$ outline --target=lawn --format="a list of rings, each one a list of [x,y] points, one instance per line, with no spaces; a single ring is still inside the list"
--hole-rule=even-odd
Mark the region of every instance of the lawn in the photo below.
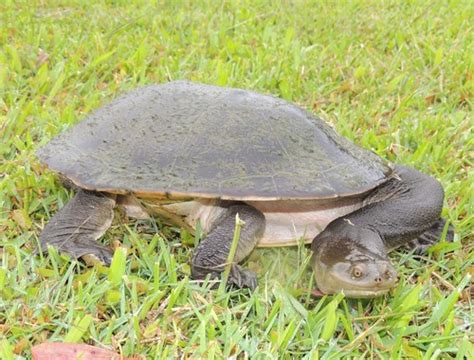
[[[334,359],[347,357],[366,358],[474,358],[473,273],[474,186],[472,169],[474,153],[472,98],[473,94],[474,6],[472,1],[189,1],[3,1],[0,9],[0,359],[31,358],[30,346],[48,341],[82,342],[145,358],[237,358],[268,359],[279,358]],[[42,227],[73,194],[62,187],[55,175],[40,165],[34,151],[102,105],[125,91],[145,84],[165,82],[180,79],[244,88],[279,96],[322,116],[343,135],[393,162],[409,164],[440,179],[446,191],[444,215],[457,230],[454,243],[441,242],[421,257],[400,249],[390,256],[400,275],[399,285],[388,295],[372,300],[349,300],[340,295],[318,298],[307,290],[314,287],[309,262],[310,250],[304,246],[254,251],[246,263],[260,275],[257,292],[212,290],[189,279],[189,265],[195,236],[159,220],[133,221],[119,215],[101,242],[129,250],[117,250],[112,267],[89,267],[56,254],[33,256]]]

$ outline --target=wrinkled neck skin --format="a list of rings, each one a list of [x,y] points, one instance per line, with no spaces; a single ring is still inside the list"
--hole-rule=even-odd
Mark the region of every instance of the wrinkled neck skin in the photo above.
[[[372,191],[364,200],[363,207],[332,222],[313,241],[312,248],[314,252],[313,265],[316,281],[321,291],[329,293],[343,291],[350,297],[374,297],[388,291],[396,282],[396,272],[386,257],[387,252],[405,244],[432,227],[440,218],[444,195],[443,188],[437,180],[410,167],[396,165],[395,170],[390,179]]]

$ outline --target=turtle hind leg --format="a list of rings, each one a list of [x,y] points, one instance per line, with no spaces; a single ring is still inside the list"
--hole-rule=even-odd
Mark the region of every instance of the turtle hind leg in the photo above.
[[[213,227],[209,233],[201,242],[196,249],[193,256],[191,267],[193,279],[203,279],[209,275],[213,278],[220,277],[226,266],[233,239],[236,215],[239,214],[240,219],[244,221],[240,234],[240,237],[232,264],[228,280],[228,283],[239,288],[245,288],[255,289],[257,285],[257,278],[255,273],[236,265],[250,254],[257,244],[263,234],[265,227],[265,219],[263,214],[253,207],[243,204],[231,205],[224,213],[217,218]]]
[[[100,245],[95,241],[102,236],[111,225],[113,218],[113,209],[116,203],[115,196],[101,193],[83,190],[79,190],[74,198],[60,210],[53,217],[45,227],[40,235],[41,251],[46,251],[49,245],[57,248],[59,252],[67,254],[74,258],[78,258],[89,255],[107,265],[110,264],[112,257],[111,251],[106,247]]]
[[[433,224],[433,226],[428,229],[420,235],[415,239],[406,244],[406,248],[413,250],[416,254],[421,255],[426,254],[428,249],[440,241],[444,230],[446,225],[446,220],[441,218]],[[452,242],[454,238],[454,229],[452,225],[449,225],[445,237],[445,241]]]

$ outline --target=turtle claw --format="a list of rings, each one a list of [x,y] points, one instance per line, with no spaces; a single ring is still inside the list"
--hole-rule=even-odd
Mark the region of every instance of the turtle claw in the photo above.
[[[428,254],[428,249],[436,243],[432,242],[434,243],[425,243],[421,241],[418,240],[420,239],[415,239],[406,245],[406,249],[413,251],[413,255],[414,254],[418,256],[423,256]]]
[[[79,243],[79,241],[70,243],[66,243],[59,247],[57,247],[59,252],[69,255],[71,258],[83,260],[87,265],[92,266],[100,263],[102,265],[106,266],[110,266],[113,256],[113,252],[108,247],[97,244],[95,240],[81,238]]]
[[[232,264],[227,281],[227,285],[234,287],[239,289],[248,288],[252,291],[256,289],[257,285],[257,275],[253,272],[247,269],[245,269],[236,264]],[[218,270],[209,268],[205,268],[194,264],[192,266],[191,278],[196,280],[200,280],[205,279],[208,275],[211,280],[220,278],[224,271],[222,267]]]
[[[434,225],[423,233],[417,238],[413,240],[406,244],[406,248],[414,251],[414,254],[421,256],[428,254],[428,249],[439,242],[445,227],[445,219],[439,219]],[[454,229],[452,225],[449,225],[444,240],[447,242],[453,242],[454,238]]]
[[[106,266],[110,266],[112,262],[112,260],[113,254],[110,252],[106,252],[108,253],[104,253],[99,257],[99,261],[100,261]]]
[[[95,246],[89,248],[86,254],[79,256],[87,265],[92,266],[90,265],[100,264],[106,266],[110,266],[112,261],[113,254],[108,248],[100,246],[95,245]]]
[[[114,196],[107,196],[103,194],[84,190],[79,190],[75,197],[58,212],[53,217],[43,230],[40,236],[41,251],[46,251],[49,246],[55,247],[60,253],[64,253],[75,259],[82,258],[88,265],[95,264],[99,262],[107,266],[111,264],[112,256],[113,255],[110,249],[98,244],[96,240],[102,236],[111,225],[113,217],[113,209],[115,205],[115,200]]]
[[[252,291],[254,291],[258,285],[257,276],[255,273],[250,270],[243,268],[236,264],[232,264],[228,279],[228,284],[235,287],[240,289],[244,288],[248,288]]]

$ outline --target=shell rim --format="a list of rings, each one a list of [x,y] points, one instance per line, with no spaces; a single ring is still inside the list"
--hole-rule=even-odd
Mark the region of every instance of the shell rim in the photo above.
[[[354,192],[339,193],[328,196],[272,196],[244,195],[240,196],[212,193],[187,192],[160,190],[138,189],[139,188],[127,189],[100,187],[82,182],[78,179],[49,167],[48,168],[73,182],[77,187],[85,190],[122,195],[133,194],[139,197],[150,198],[177,199],[191,199],[195,198],[208,199],[215,199],[235,201],[270,201],[313,200],[332,200],[340,198],[344,198],[363,195],[368,193],[388,181],[395,174],[394,169],[391,163],[386,162],[389,172],[385,173],[385,177],[360,191]]]

